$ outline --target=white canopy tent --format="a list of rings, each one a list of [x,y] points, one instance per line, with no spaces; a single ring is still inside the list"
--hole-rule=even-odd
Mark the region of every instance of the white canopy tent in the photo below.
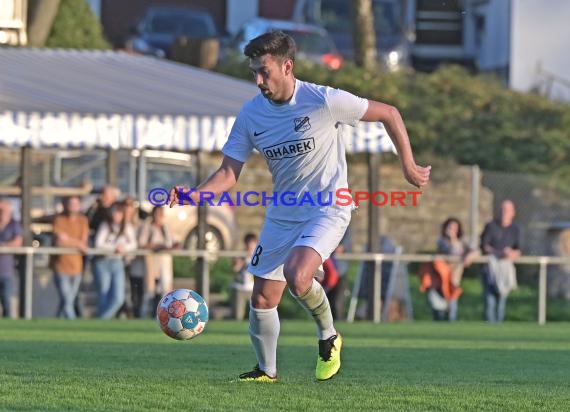
[[[18,147],[29,145],[35,148],[45,147],[135,149],[149,148],[182,151],[216,151],[221,149],[238,112],[244,102],[259,92],[252,83],[170,61],[115,52],[93,51],[20,49],[0,49],[0,145]],[[395,150],[381,123],[361,123],[357,128],[346,127],[345,138],[348,153],[379,152]]]

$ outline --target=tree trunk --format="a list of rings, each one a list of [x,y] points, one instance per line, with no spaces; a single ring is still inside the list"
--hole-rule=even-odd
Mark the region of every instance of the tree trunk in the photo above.
[[[374,18],[372,6],[372,0],[352,0],[352,18],[354,30],[353,36],[354,40],[355,58],[355,63],[359,66],[369,70],[374,70],[377,66],[377,58],[376,39],[374,27]]]
[[[59,9],[60,0],[29,0],[28,11],[28,45],[32,47],[43,47],[47,40],[51,31],[52,25]]]

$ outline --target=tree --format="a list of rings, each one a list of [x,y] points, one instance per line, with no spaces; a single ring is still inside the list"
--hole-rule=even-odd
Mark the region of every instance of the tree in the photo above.
[[[351,0],[352,8],[353,34],[355,53],[355,61],[357,65],[368,70],[374,70],[377,66],[377,58],[376,39],[374,27],[374,18],[372,6],[372,0]]]
[[[61,0],[58,12],[53,22],[50,34],[45,45],[48,47],[86,49],[109,49],[110,45],[106,40],[103,34],[102,25],[92,11],[86,0]]]

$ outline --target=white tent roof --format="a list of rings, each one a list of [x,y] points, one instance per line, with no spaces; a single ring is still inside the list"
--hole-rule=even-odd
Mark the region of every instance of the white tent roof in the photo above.
[[[153,58],[106,51],[50,50],[5,48],[0,50],[0,145],[15,147],[27,145],[38,148],[47,147],[152,148],[185,151],[203,150],[208,151],[220,150],[243,103],[258,93],[257,88],[251,83],[190,66]],[[362,123],[356,128],[346,128],[347,152],[376,152],[394,150],[382,123]]]

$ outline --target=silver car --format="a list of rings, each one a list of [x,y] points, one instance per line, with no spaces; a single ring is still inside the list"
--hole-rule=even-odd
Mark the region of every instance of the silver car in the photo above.
[[[296,56],[298,60],[307,60],[327,67],[332,70],[337,70],[341,68],[343,64],[343,59],[326,29],[317,25],[297,23],[289,21],[277,20],[261,18],[254,18],[245,23],[231,42],[230,42],[228,54],[239,55],[243,56],[243,51],[248,42],[254,38],[267,32],[280,30],[291,36],[295,40],[297,47],[297,52]]]

